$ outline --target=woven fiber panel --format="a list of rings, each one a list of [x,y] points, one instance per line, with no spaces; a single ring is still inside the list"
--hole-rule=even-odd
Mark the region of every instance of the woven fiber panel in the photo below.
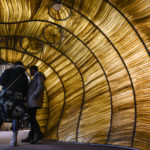
[[[33,65],[37,65],[40,71],[44,73],[46,77],[43,109],[38,111],[37,118],[43,132],[47,138],[61,141],[70,142],[93,143],[118,145],[138,148],[145,150],[150,150],[150,129],[150,58],[149,54],[150,48],[150,1],[146,0],[67,0],[63,0],[58,3],[50,0],[0,0],[0,59],[10,63],[21,60],[27,68]]]

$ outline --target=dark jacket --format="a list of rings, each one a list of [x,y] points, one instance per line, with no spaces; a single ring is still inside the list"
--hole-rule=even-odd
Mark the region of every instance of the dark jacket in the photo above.
[[[34,107],[41,108],[43,104],[44,92],[44,83],[46,78],[45,77],[43,73],[39,72],[37,72],[34,76],[32,80],[30,81],[28,89],[28,98],[27,96],[28,102],[28,107],[31,107],[29,108]]]
[[[4,86],[3,87],[3,89],[7,89],[13,82],[14,81],[15,81],[13,85],[7,90],[9,90],[13,92],[18,92],[22,93],[23,96],[26,96],[27,95],[28,81],[27,75],[25,73],[25,69],[24,67],[20,65],[16,65],[14,68],[6,69],[2,74],[0,77],[0,85]],[[20,76],[17,80],[15,79],[19,76]]]

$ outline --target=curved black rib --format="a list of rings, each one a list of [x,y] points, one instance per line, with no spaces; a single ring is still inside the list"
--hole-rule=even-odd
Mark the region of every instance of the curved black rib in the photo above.
[[[85,97],[85,85],[84,87],[85,83],[84,85],[84,80],[80,70],[76,64],[74,63],[72,59],[71,59],[64,53],[54,46],[50,45],[50,46],[54,48],[61,53],[73,63],[71,64],[75,64],[74,65],[78,71],[81,77],[83,89],[83,94],[82,103],[84,101]],[[62,119],[65,107],[65,102],[64,102],[62,111],[60,117],[60,121],[59,119],[57,130],[57,137],[59,140],[58,132],[59,134],[58,130],[59,132],[59,128],[61,120]],[[77,135],[76,137],[76,143],[77,141]]]
[[[114,5],[108,0],[104,0],[108,3],[114,8],[122,15],[132,28],[135,32],[143,45],[148,54],[149,54],[149,51],[145,43],[138,32],[134,26],[126,16]]]
[[[69,58],[66,54],[57,48],[50,44],[42,41],[38,39],[30,37],[25,36],[28,38],[34,39],[38,41],[43,42],[45,44],[47,44],[52,47],[58,51],[68,59],[69,59],[72,64],[74,64],[75,67],[78,71],[81,77],[82,84],[83,90],[83,97],[82,101],[84,101],[85,97],[85,85],[84,87],[85,83],[84,85],[84,80],[80,70],[77,65],[73,62],[73,60]],[[58,132],[59,134],[58,130],[59,131],[60,122],[62,118],[64,112],[65,106],[65,98],[64,101],[62,110],[57,126],[57,139],[59,140]],[[24,38],[22,36],[18,36],[20,38]],[[27,52],[28,54],[30,53],[28,52]],[[5,37],[7,36],[2,36]],[[12,35],[11,38],[13,37]],[[1,35],[0,37],[2,37]]]
[[[138,32],[134,26],[126,16],[114,5],[108,0],[104,0],[109,4],[121,14],[129,24],[135,32],[143,45],[149,56],[150,56],[149,50],[148,49],[145,43]],[[137,112],[136,101],[134,101],[135,109],[135,121],[133,134],[132,139],[131,147],[133,147],[133,145],[135,137],[136,128],[137,118]]]
[[[108,78],[102,65],[98,59],[89,47],[79,38],[70,31],[67,29],[55,23],[49,21],[41,20],[29,20],[27,21],[12,22],[9,22],[5,23],[7,22],[4,23],[0,22],[0,24],[14,24],[18,23],[31,22],[38,21],[50,23],[55,25],[63,29],[68,32],[76,38],[89,50],[96,60],[100,66],[104,73],[107,83],[109,89],[110,97],[111,101],[110,99],[111,103],[111,121],[112,119],[112,110],[113,112],[112,105],[112,97],[110,85],[108,79]],[[78,139],[79,126],[80,122],[83,109],[84,101],[82,101],[81,109],[79,117],[79,120],[77,125],[76,140]]]
[[[14,22],[0,22],[0,24],[14,24],[19,23],[30,22],[31,21],[32,22],[36,21],[40,21],[54,24],[55,25],[59,26],[63,28],[63,27],[55,23],[43,20],[27,20],[29,21],[24,21]],[[124,62],[119,53],[113,44],[107,36],[97,27],[93,22],[89,20],[89,22],[90,22],[94,25],[95,25],[95,26],[105,37],[110,43],[112,46],[116,51],[119,55],[124,65],[125,66],[126,66]],[[108,133],[108,137],[106,143],[106,145],[108,141],[110,136],[112,123],[113,110],[112,99],[112,94],[110,94],[111,100],[111,119],[110,123],[111,121],[110,125],[110,129]],[[107,78],[107,82],[109,86],[109,92],[111,92],[110,87],[108,80]],[[84,102],[83,102],[81,108],[82,111],[83,107]],[[128,73],[129,75],[129,72],[127,68],[128,67],[125,67]],[[80,120],[82,112],[80,114],[79,120]],[[96,56],[95,56],[98,61],[99,63],[99,61]],[[72,35],[74,33],[72,33],[69,31]],[[85,46],[87,47],[86,43]],[[131,79],[129,80],[133,81]],[[66,30],[65,27],[64,29]],[[94,54],[93,51],[92,53]],[[105,76],[107,77],[106,74]],[[130,76],[128,77],[131,78]]]
[[[83,14],[82,17],[83,15],[86,19],[87,17],[86,18]],[[92,21],[91,22],[94,24]],[[134,96],[135,98],[135,93]],[[72,8],[71,7],[71,9],[72,9]],[[75,9],[75,11],[76,11],[76,10]],[[81,14],[81,13],[80,12],[80,14]],[[96,25],[95,24],[95,26],[96,26]],[[111,101],[111,103],[112,103],[112,102]]]
[[[48,92],[45,86],[44,89],[45,89],[48,101],[48,108],[49,108],[49,104],[50,100],[48,94]],[[48,127],[47,129],[49,117],[49,109],[48,110],[48,117],[46,123],[47,124],[46,128],[46,132],[45,133],[49,132],[47,131]]]
[[[55,70],[53,67],[52,67],[47,63],[41,59],[30,53],[23,51],[13,48],[4,47],[0,47],[0,51],[1,49],[5,50],[10,49],[8,50],[13,50],[17,52],[23,53],[31,56],[39,60],[45,64],[53,70],[54,73],[55,71],[55,73],[58,77],[59,78],[62,85],[62,86],[64,93],[64,102],[66,98],[66,93],[64,85],[62,81],[62,80],[59,75]]]
[[[65,5],[69,8],[73,10],[79,14],[87,20],[97,29],[98,29],[98,30],[102,35],[103,33],[103,35],[111,45],[117,53],[121,60],[128,74],[131,84],[133,92],[134,99],[135,109],[135,115],[136,113],[137,115],[136,104],[136,96],[134,87],[130,73],[123,59],[115,46],[112,42],[102,30],[93,22],[87,17],[77,10],[73,8],[62,2],[59,2]],[[110,137],[112,125],[113,114],[113,110],[112,99],[111,100],[111,119],[110,128],[108,134],[107,140],[106,141],[106,145],[108,142]],[[133,135],[135,135],[135,131],[134,130]],[[134,129],[136,125],[134,123]],[[136,115],[135,116],[135,121],[136,119]]]

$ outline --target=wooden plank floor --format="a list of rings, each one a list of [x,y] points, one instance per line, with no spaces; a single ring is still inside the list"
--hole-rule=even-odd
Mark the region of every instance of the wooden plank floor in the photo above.
[[[43,140],[41,141],[37,144],[21,143],[21,139],[25,138],[27,136],[28,132],[28,130],[20,130],[18,136],[18,146],[16,147],[10,147],[9,144],[11,137],[12,132],[10,131],[0,131],[0,150],[131,150],[135,150],[135,149],[119,147],[120,146],[114,147],[116,146],[104,145],[96,145],[82,144],[64,143],[58,142],[54,142],[47,140]]]

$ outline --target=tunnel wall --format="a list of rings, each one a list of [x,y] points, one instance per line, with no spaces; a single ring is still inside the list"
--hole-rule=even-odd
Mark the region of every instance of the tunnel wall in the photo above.
[[[61,1],[60,10],[54,10],[54,1],[38,0],[21,0],[23,1],[15,0],[1,0],[0,5],[0,58],[11,63],[20,60],[28,67],[32,65],[37,65],[46,76],[44,100],[43,108],[38,111],[37,118],[43,132],[47,138],[61,141],[70,142],[93,143],[119,145],[144,149],[150,149],[149,141],[150,131],[149,132],[150,118],[149,100],[150,98],[150,61],[149,57],[150,43],[150,21],[149,23],[150,2],[143,0],[109,0],[85,0],[65,0]]]

